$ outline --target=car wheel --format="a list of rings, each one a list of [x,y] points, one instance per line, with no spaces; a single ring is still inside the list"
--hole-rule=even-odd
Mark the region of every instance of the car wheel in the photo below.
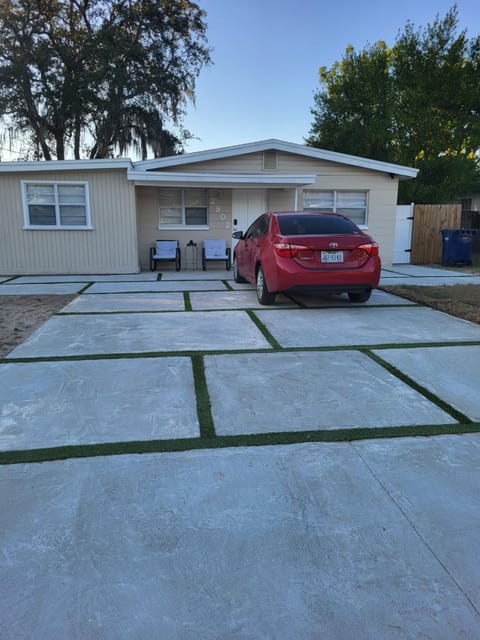
[[[348,294],[349,298],[352,303],[362,303],[367,302],[370,298],[372,291],[371,289],[368,290],[360,292],[349,292]]]
[[[234,257],[233,264],[233,278],[236,283],[243,283],[247,282],[245,278],[244,277],[240,275],[238,268],[238,262],[236,258],[237,257]]]
[[[257,294],[258,301],[263,305],[270,305],[274,304],[275,300],[275,293],[271,293],[268,289],[266,283],[262,267],[261,266],[258,268],[256,284]]]

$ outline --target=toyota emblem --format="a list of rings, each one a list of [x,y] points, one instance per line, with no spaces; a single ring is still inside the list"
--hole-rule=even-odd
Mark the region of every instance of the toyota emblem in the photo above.
[[[336,242],[330,242],[329,245],[329,247],[333,249],[333,248],[337,248],[338,247],[338,243]]]

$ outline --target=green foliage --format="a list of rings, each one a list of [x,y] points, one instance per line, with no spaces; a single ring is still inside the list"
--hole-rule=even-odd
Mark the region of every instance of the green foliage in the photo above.
[[[334,150],[342,150],[346,153],[365,156],[383,160],[388,160],[391,134],[392,106],[393,99],[391,78],[389,74],[391,54],[384,43],[380,42],[357,54],[351,47],[347,48],[345,56],[341,63],[335,63],[330,70],[320,68],[320,80],[325,90],[315,93],[316,106],[312,111],[315,121],[308,140],[308,144]]]
[[[415,163],[419,171],[418,177],[413,180],[401,181],[399,185],[399,202],[404,203],[414,202],[419,203],[437,204],[458,203],[466,195],[480,192],[480,174],[478,162],[464,155],[434,155],[429,158],[420,159]]]
[[[423,30],[418,30],[409,22],[390,50],[382,41],[357,53],[349,46],[341,62],[333,65],[331,69],[320,68],[320,90],[315,94],[314,119],[307,143],[314,146],[419,168],[418,178],[400,185],[401,202],[425,202],[432,203],[456,201],[478,187],[480,173],[477,153],[480,148],[480,36],[468,42],[465,31],[457,34],[458,24],[457,9],[455,5],[442,20],[438,17]]]
[[[0,0],[0,112],[5,127],[12,125],[29,136],[39,157],[63,159],[71,148],[76,159],[84,155],[93,158],[108,157],[129,147],[136,147],[144,158],[151,147],[156,156],[179,151],[188,132],[182,130],[179,138],[165,128],[165,123],[180,126],[185,106],[194,96],[196,79],[202,67],[211,61],[205,42],[204,12],[194,3],[187,0],[58,0]]]

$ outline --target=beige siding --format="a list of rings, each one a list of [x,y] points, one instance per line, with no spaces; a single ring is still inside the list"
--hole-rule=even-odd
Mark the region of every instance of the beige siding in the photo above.
[[[230,189],[208,189],[209,204],[208,211],[209,229],[202,230],[190,229],[169,230],[159,229],[159,189],[155,187],[137,187],[136,192],[138,239],[138,253],[142,270],[147,270],[149,266],[149,251],[156,239],[178,240],[180,244],[183,266],[187,266],[185,248],[190,240],[197,243],[197,268],[201,267],[201,255],[202,241],[207,238],[226,239],[227,246],[231,246],[232,201]],[[191,264],[191,254],[187,265]],[[175,268],[172,262],[171,269]],[[165,264],[165,269],[170,265]]]
[[[138,262],[136,239],[135,198],[133,185],[126,180],[126,170],[108,170],[104,171],[73,171],[8,174],[0,175],[0,240],[1,244],[0,259],[0,273],[4,275],[29,274],[89,274],[138,272]],[[75,180],[88,182],[92,230],[23,230],[24,220],[22,205],[21,180],[58,181]]]
[[[390,264],[392,260],[398,184],[398,178],[392,179],[390,175],[353,166],[309,158],[301,155],[282,152],[278,152],[278,165],[275,171],[263,170],[263,152],[258,152],[234,157],[189,164],[166,169],[167,171],[209,173],[259,173],[264,175],[285,174],[312,174],[317,176],[314,184],[304,188],[308,189],[367,190],[369,203],[367,231],[376,239],[380,246],[381,255],[385,264]],[[269,189],[269,210],[284,210],[293,209],[295,204],[295,193],[293,189]],[[304,207],[301,187],[298,191],[298,209]]]
[[[206,161],[166,168],[165,171],[210,173],[257,173],[262,172],[263,157],[262,153],[255,153],[253,154],[247,154],[229,158]]]
[[[318,174],[315,184],[304,188],[308,189],[363,190],[368,190],[368,219],[365,231],[371,235],[379,244],[381,257],[384,264],[391,264],[393,256],[394,233],[398,183],[397,178],[392,179],[389,175],[365,170],[350,168],[346,171],[342,171],[343,167],[339,166],[334,174]],[[303,206],[302,192],[300,189],[299,198],[299,209]]]
[[[334,175],[340,171],[354,174],[358,171],[357,167],[324,161],[289,153],[278,153],[278,165],[276,170],[263,170],[263,152],[258,152],[234,157],[193,163],[165,168],[160,171],[212,173],[259,173],[264,175],[287,174],[317,174]]]
[[[271,211],[295,211],[295,189],[270,189],[268,193],[268,209]]]

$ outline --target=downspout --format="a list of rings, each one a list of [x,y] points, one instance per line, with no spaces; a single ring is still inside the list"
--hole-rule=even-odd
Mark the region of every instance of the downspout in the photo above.
[[[295,188],[294,206],[294,210],[297,211],[298,211],[298,188]]]

